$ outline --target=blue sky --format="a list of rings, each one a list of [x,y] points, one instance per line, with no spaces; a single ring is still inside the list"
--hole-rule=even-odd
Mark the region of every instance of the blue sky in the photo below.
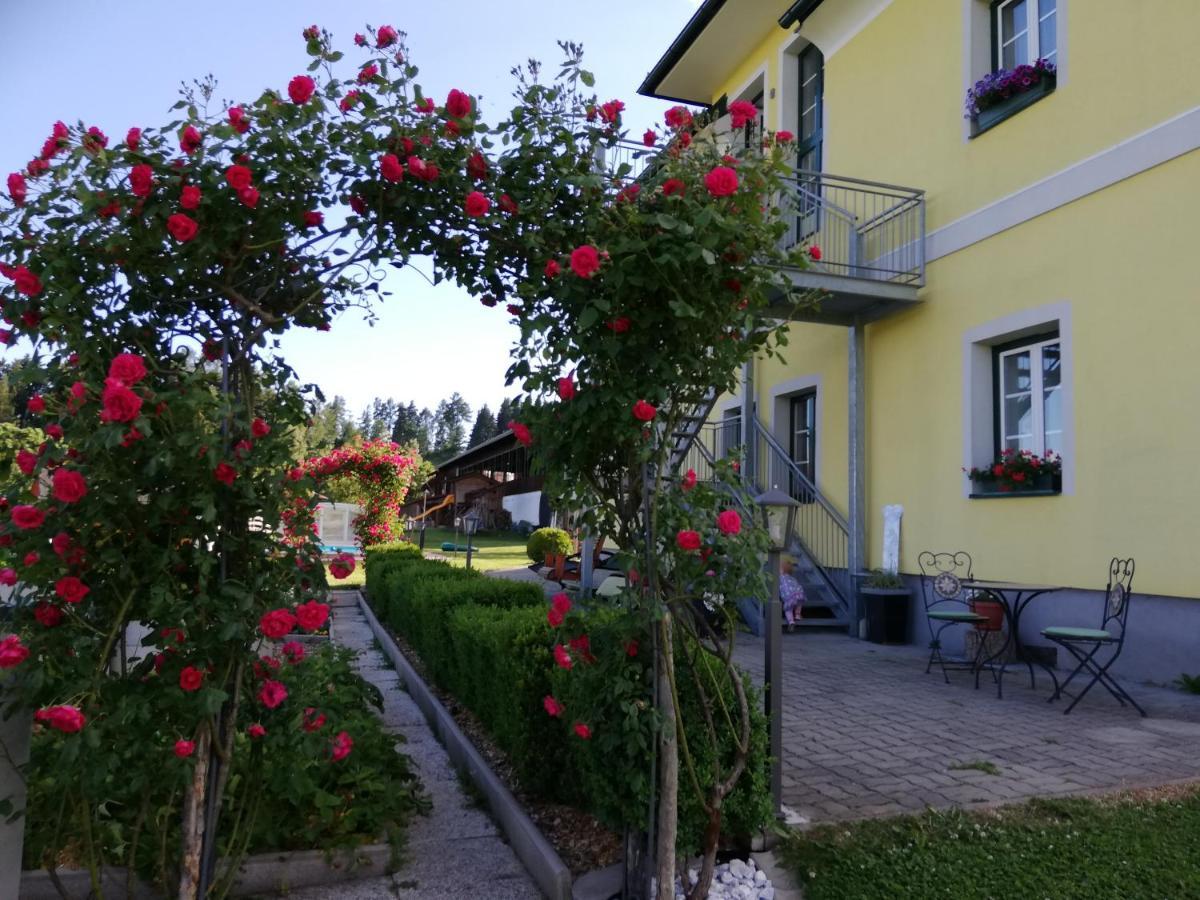
[[[408,45],[426,92],[441,98],[452,86],[479,96],[485,118],[493,123],[509,105],[512,66],[533,57],[552,65],[558,61],[557,39],[581,41],[602,98],[624,99],[629,133],[639,136],[648,122],[659,121],[667,104],[636,96],[635,88],[696,8],[696,0],[520,0],[431,3],[229,0],[177,4],[142,0],[0,0],[0,102],[4,125],[0,132],[0,176],[22,168],[37,152],[55,120],[98,125],[115,142],[132,126],[164,123],[181,81],[212,73],[218,80],[218,97],[234,100],[252,98],[268,85],[281,89],[308,64],[300,32],[311,23],[330,29],[339,48],[352,51],[351,37],[366,24],[391,24],[408,33]],[[486,309],[450,285],[434,287],[413,273],[392,276],[393,298],[377,308],[378,323],[370,328],[355,311],[341,317],[330,333],[302,332],[285,338],[285,354],[304,380],[319,383],[328,396],[341,393],[356,411],[378,394],[430,406],[457,389],[475,409],[484,402],[494,407],[505,393],[503,377],[515,331],[502,308]]]

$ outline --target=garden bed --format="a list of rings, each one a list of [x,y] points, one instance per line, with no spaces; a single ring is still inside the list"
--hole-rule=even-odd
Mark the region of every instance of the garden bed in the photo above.
[[[1200,784],[1194,783],[1090,798],[1042,799],[982,812],[930,811],[922,815],[819,827],[789,838],[778,853],[803,884],[807,900],[924,900],[937,895],[966,899],[999,897],[1052,897],[1061,900],[1108,897],[1200,897],[1200,860],[1195,853],[1195,837],[1200,831]]]

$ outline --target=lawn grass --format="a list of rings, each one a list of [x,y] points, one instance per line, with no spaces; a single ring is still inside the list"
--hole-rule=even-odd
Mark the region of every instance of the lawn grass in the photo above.
[[[525,551],[527,540],[516,533],[498,531],[477,534],[472,539],[472,567],[484,571],[528,567],[531,563]],[[455,543],[456,536],[453,529],[439,528],[430,528],[426,530],[425,552],[444,555],[453,565],[465,566],[466,550],[455,553],[440,550],[442,542]],[[457,544],[465,548],[467,542],[464,534],[460,531],[457,536]]]
[[[929,898],[1052,898],[1056,900],[1121,900],[1128,898],[1200,898],[1200,853],[1196,852],[1200,825],[1200,784],[1103,798],[1042,799],[986,812],[930,811],[922,815],[820,827],[788,837],[779,847],[785,863],[804,886],[806,900],[925,900]]]
[[[360,558],[356,563],[355,569],[346,579],[338,579],[334,578],[329,569],[329,564],[325,565],[327,583],[331,589],[350,588],[359,588],[365,586],[365,568]]]

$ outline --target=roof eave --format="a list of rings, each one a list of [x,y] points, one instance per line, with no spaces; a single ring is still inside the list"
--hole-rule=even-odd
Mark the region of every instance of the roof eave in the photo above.
[[[706,99],[703,100],[666,96],[658,92],[658,87],[674,68],[724,5],[727,0],[704,0],[664,54],[647,75],[638,89],[638,94],[674,102],[680,102],[705,106],[710,102]]]

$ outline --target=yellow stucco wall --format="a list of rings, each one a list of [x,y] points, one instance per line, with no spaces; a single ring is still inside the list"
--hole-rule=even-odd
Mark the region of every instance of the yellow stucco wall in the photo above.
[[[1137,558],[1139,592],[1200,597],[1200,556],[1194,546],[1200,485],[1193,460],[1200,443],[1200,365],[1193,346],[1200,327],[1200,290],[1193,268],[1196,185],[1200,185],[1200,151],[1193,152],[931,263],[920,308],[868,326],[866,359],[868,564],[879,565],[882,505],[903,504],[902,570],[913,572],[920,549],[968,549],[981,576],[1100,587],[1108,557],[1119,554]],[[826,149],[831,172],[925,188],[930,231],[1200,104],[1190,71],[1200,22],[1200,3],[1152,0],[1135,11],[1119,0],[1071,1],[1066,25],[1068,77],[1056,92],[973,141],[963,140],[963,41],[962,0],[896,0],[826,62]],[[1075,493],[1045,498],[969,500],[963,494],[963,342],[966,331],[1010,313],[1063,301],[1070,304],[1074,362]],[[757,391],[762,418],[769,418],[771,388],[797,376],[818,375],[822,386],[818,479],[835,504],[846,510],[847,391],[845,330],[821,326],[793,325],[785,362],[757,363]],[[794,36],[777,28],[728,77],[713,97],[734,93],[765,64],[769,128],[779,128],[779,103],[795,99],[779,92],[779,49]]]

